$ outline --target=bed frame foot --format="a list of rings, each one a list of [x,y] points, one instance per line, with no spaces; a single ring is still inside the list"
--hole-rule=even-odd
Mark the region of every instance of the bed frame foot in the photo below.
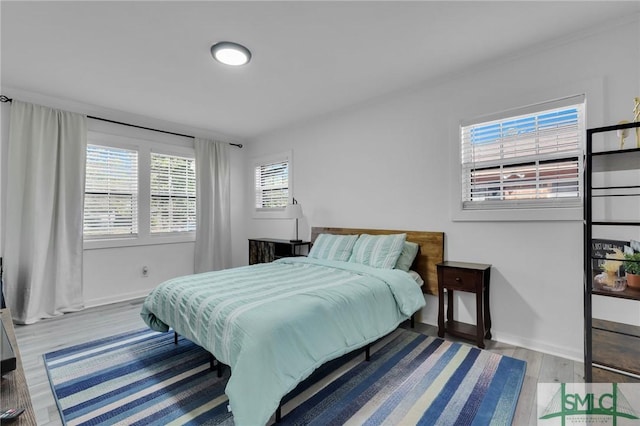
[[[210,371],[212,371],[215,369],[217,373],[217,378],[221,378],[223,374],[222,368],[223,370],[223,364],[218,360],[217,360],[213,354],[209,353],[209,357]]]
[[[280,404],[276,410],[275,415],[275,422],[278,423],[281,421],[281,406]]]
[[[415,316],[413,313],[410,318],[410,326],[412,329],[415,328]]]
[[[177,345],[178,343],[178,333],[174,331],[174,344]]]
[[[368,343],[365,347],[365,359],[367,362],[370,361],[370,349],[371,345],[369,344]]]

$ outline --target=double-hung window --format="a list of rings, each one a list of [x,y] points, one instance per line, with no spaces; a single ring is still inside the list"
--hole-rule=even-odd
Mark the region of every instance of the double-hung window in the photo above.
[[[196,231],[196,186],[195,159],[180,156],[160,154],[151,152],[151,168],[150,191],[151,196],[150,217],[150,233],[179,232]]]
[[[279,156],[263,159],[256,162],[254,166],[255,188],[255,208],[257,212],[264,212],[284,210],[290,199],[291,189],[291,175],[290,171],[291,163],[291,158],[289,154],[283,154]]]
[[[135,236],[138,232],[138,152],[134,150],[87,144],[85,196],[84,207],[84,235],[85,239],[109,237]]]
[[[462,210],[520,209],[566,207],[577,207],[581,205],[583,157],[583,137],[585,130],[584,107],[584,96],[581,95],[527,107],[464,123],[460,126],[461,142],[461,170]]]

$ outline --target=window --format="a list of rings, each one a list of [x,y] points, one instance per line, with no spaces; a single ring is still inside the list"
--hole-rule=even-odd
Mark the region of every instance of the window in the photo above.
[[[150,210],[150,233],[177,232],[196,231],[196,189],[195,162],[193,158],[151,153],[150,180],[151,203]]]
[[[84,227],[84,250],[190,242],[195,241],[196,215],[196,184],[193,140],[186,140],[154,134],[144,138],[133,135],[128,128],[113,127],[109,132],[88,131],[85,194]]]
[[[131,236],[138,233],[138,152],[134,150],[87,144],[84,216],[84,234],[85,238],[104,236]]]
[[[583,134],[585,130],[584,117],[584,96],[580,95],[503,113],[490,118],[472,121],[461,126],[462,206],[463,210],[486,209],[504,209],[554,207],[576,207],[581,205],[581,186]]]
[[[254,169],[255,173],[255,205],[256,211],[283,210],[289,202],[291,189],[290,180],[290,155],[284,155],[280,157],[257,162]]]

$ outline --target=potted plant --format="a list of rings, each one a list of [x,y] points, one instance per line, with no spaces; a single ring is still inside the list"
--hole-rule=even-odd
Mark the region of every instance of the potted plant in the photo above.
[[[623,264],[626,272],[627,282],[628,287],[640,289],[640,252],[635,252],[632,254],[625,254],[625,260]]]

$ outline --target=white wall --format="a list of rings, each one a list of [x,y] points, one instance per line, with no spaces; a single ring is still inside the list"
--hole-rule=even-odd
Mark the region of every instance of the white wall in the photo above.
[[[582,350],[582,226],[579,221],[547,222],[456,222],[451,220],[450,201],[457,193],[451,184],[452,168],[457,163],[450,146],[457,143],[457,125],[460,120],[549,99],[554,94],[570,95],[582,90],[589,93],[589,127],[630,119],[634,96],[640,95],[640,22],[636,16],[591,34],[584,34],[517,55],[502,62],[478,67],[436,82],[430,82],[256,139],[242,150],[232,149],[232,253],[234,266],[247,264],[247,237],[290,237],[294,231],[293,221],[253,219],[250,208],[253,195],[251,162],[256,157],[292,150],[294,161],[294,195],[303,206],[305,218],[300,221],[301,237],[309,236],[310,226],[364,227],[445,231],[446,259],[493,263],[491,307],[495,339],[580,359]],[[93,305],[140,296],[165,279],[193,271],[193,243],[90,250],[85,251],[84,286],[86,305]],[[221,137],[204,129],[190,129],[183,126],[3,87],[3,94],[30,102],[200,136]],[[0,157],[0,241],[3,237],[5,200],[8,105],[2,105]],[[620,316],[632,320],[640,316],[635,305],[607,300],[597,305],[600,310],[621,312]],[[422,320],[434,324],[438,313],[434,297],[428,296]],[[462,320],[472,321],[473,299],[464,296],[458,301]],[[141,266],[149,266],[149,277],[142,277]]]
[[[444,231],[446,259],[492,264],[491,303],[494,339],[579,359],[583,349],[583,305],[582,276],[583,230],[581,221],[458,222],[451,219],[450,202],[459,192],[451,183],[451,168],[458,165],[450,147],[458,142],[457,127],[460,120],[582,92],[588,95],[588,128],[631,118],[634,96],[640,95],[640,24],[637,16],[624,22],[524,52],[498,63],[488,64],[436,82],[429,82],[361,105],[261,137],[247,145],[245,174],[251,177],[251,158],[292,150],[294,160],[294,195],[302,205],[305,217],[301,222],[301,237],[308,237],[311,226],[330,226]],[[246,236],[289,238],[293,229],[292,220],[255,220],[248,210]],[[462,320],[473,322],[474,308],[473,299],[463,296],[458,302]],[[435,325],[437,314],[436,297],[429,296],[421,319]],[[251,206],[253,191],[249,177],[246,186],[246,205]]]
[[[145,296],[152,289],[165,280],[194,272],[194,241],[168,244],[154,244],[124,247],[90,248],[85,244],[83,263],[83,294],[85,306],[93,306]],[[237,142],[226,136],[207,130],[190,128],[174,123],[169,123],[63,99],[49,97],[45,95],[12,88],[3,87],[2,94],[25,101],[62,109],[110,119],[184,134]],[[244,150],[231,147],[231,195],[232,239],[234,234],[244,235],[243,205],[244,201]],[[112,124],[89,119],[89,130],[97,132],[155,141],[165,147],[169,145],[193,147],[193,139],[172,136],[161,133]],[[5,199],[6,189],[6,169],[10,104],[3,104],[0,153],[0,239],[3,253],[11,247],[4,247],[3,228],[11,225],[4,222],[6,204],[11,201]],[[246,247],[233,241],[232,248],[232,256],[235,261],[246,255]],[[142,273],[142,266],[147,266],[149,273],[145,278]]]

